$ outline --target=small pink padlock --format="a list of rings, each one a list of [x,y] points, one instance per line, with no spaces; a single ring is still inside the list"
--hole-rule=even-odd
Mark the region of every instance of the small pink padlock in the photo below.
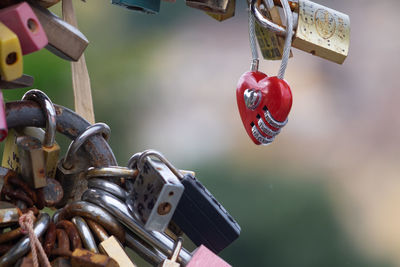
[[[8,133],[8,129],[6,119],[5,105],[4,103],[2,91],[0,89],[0,141],[2,141],[6,138]]]
[[[48,44],[48,40],[46,34],[43,29],[38,19],[28,3],[24,2],[0,10],[0,22],[2,22],[18,36],[21,46],[23,55],[38,51],[43,48]]]
[[[231,265],[227,263],[217,255],[210,250],[206,247],[202,245],[199,247],[192,253],[193,255],[191,259],[186,266],[187,267],[206,267],[204,266],[211,267],[231,267]]]

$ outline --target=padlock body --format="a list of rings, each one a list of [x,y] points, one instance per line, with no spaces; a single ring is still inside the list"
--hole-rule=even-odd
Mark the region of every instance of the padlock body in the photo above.
[[[56,206],[58,208],[64,207],[68,203],[74,201],[80,200],[83,193],[87,188],[87,180],[85,174],[85,172],[90,166],[88,155],[83,149],[79,149],[73,158],[73,166],[70,170],[63,167],[63,158],[59,160],[57,167],[55,178],[61,184],[64,191],[64,195],[62,199]]]
[[[325,59],[341,64],[343,63],[347,56],[349,51],[350,37],[350,19],[348,15],[307,0],[299,0],[299,9],[298,24],[292,45],[297,48]]]
[[[118,5],[122,6],[131,10],[147,13],[154,14],[158,13],[160,9],[160,0],[112,0],[112,4]]]
[[[156,160],[147,159],[142,170],[135,180],[132,193],[130,192],[128,203],[132,203],[130,206],[134,214],[138,215],[145,224],[145,229],[163,232],[168,225],[178,204],[184,190],[183,186],[175,175],[170,171],[166,165]]]
[[[228,5],[231,0],[186,0],[186,5],[195,8],[208,12],[220,14],[223,14],[227,13],[228,7]]]
[[[16,34],[12,31],[4,24],[0,22],[0,75],[2,80],[9,81],[15,80],[23,75],[23,69],[22,52],[19,40]]]
[[[40,22],[47,36],[48,40],[48,44],[45,48],[54,54],[64,59],[72,61],[78,61],[82,55],[89,43],[86,37],[76,28],[66,22],[52,13],[48,10],[36,4],[31,3],[31,6],[33,10]]]
[[[28,54],[39,50],[43,48],[47,45],[48,41],[47,37],[38,19],[29,5],[25,2],[19,4],[8,7],[0,10],[0,21],[3,23],[17,35],[19,39],[23,55]]]
[[[230,214],[226,210],[201,183],[196,178],[188,173],[181,182],[184,186],[185,190],[172,219],[191,240],[198,246],[203,244],[216,253],[218,253],[238,238],[241,230],[240,227]]]
[[[18,152],[18,148],[16,142],[17,137],[22,135],[19,133],[14,129],[10,129],[7,138],[5,139],[3,153],[2,162],[1,166],[7,168],[8,168],[18,173],[20,173],[21,168],[20,165],[20,161]]]
[[[62,200],[56,204],[56,208],[63,208],[66,204],[75,200],[79,200],[83,192],[83,191],[87,189],[87,182],[84,176],[83,171],[88,168],[88,164],[86,162],[82,162],[82,164],[76,165],[71,169],[64,168],[62,163],[64,159],[60,159],[59,164],[58,162],[55,178],[62,186],[64,193]]]
[[[235,14],[235,12],[236,0],[230,0],[227,7],[227,11],[226,12],[221,14],[219,13],[207,12],[208,15],[219,21],[223,21],[228,19],[234,16]]]
[[[231,265],[226,262],[221,258],[217,255],[215,254],[206,247],[203,244],[199,247],[192,253],[193,255],[186,267],[205,267],[203,266],[212,267],[231,267]]]
[[[49,147],[43,146],[42,147],[44,153],[44,157],[46,168],[46,176],[49,178],[54,178],[57,169],[58,159],[59,161],[60,148],[56,141],[53,145],[53,146]],[[32,136],[36,138],[38,138],[43,144],[45,137],[45,131],[39,128],[35,127],[26,127],[21,131],[26,135]]]
[[[16,142],[18,149],[18,154],[20,159],[21,169],[21,175],[24,181],[28,183],[31,187],[36,188],[41,188],[47,185],[46,179],[45,166],[44,156],[40,140],[34,137],[30,136],[21,136],[16,138]]]
[[[16,224],[18,223],[19,218],[21,214],[21,211],[14,205],[8,202],[4,201],[0,201],[0,227],[5,227],[9,225]]]

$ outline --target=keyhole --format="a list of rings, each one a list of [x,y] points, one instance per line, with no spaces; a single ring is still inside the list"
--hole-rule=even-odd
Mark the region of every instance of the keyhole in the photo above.
[[[38,28],[38,26],[35,20],[32,19],[28,19],[27,24],[27,25],[31,32],[36,32],[37,28]]]
[[[162,203],[158,206],[157,210],[158,214],[162,215],[166,215],[167,214],[171,211],[172,207],[173,206],[169,203],[167,202],[163,202],[165,203]]]
[[[12,52],[8,54],[6,60],[6,64],[11,65],[15,63],[17,61],[18,57],[16,52]]]

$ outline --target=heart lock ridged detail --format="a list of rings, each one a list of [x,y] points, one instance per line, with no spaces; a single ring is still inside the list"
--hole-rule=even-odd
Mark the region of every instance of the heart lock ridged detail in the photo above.
[[[251,71],[245,72],[240,78],[237,87],[236,93],[239,112],[246,131],[255,144],[269,145],[280,132],[282,127],[286,125],[292,104],[292,95],[290,87],[283,79],[290,55],[291,42],[293,34],[293,19],[289,4],[287,0],[281,0],[282,5],[286,16],[287,30],[283,52],[281,65],[278,75],[273,77],[269,77],[265,74],[258,71],[258,53],[256,45],[255,28],[255,8],[257,0],[251,0],[249,11],[249,37],[252,56]]]
[[[292,104],[292,94],[289,86],[285,81],[275,77],[269,77],[264,73],[256,71],[250,71],[243,74],[240,78],[237,87],[236,93],[239,112],[246,131],[255,144],[259,145],[261,144],[266,145],[272,142],[283,126],[287,123]]]

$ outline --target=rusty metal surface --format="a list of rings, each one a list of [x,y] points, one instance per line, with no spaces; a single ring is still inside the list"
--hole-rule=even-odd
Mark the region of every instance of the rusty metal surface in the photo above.
[[[90,229],[94,234],[99,242],[102,242],[109,238],[109,236],[105,229],[99,224],[96,222],[92,220],[88,219],[84,220],[86,221]]]
[[[51,178],[47,178],[47,186],[43,188],[42,192],[44,197],[45,206],[49,207],[53,207],[54,206],[59,202],[60,202],[63,197],[64,193],[63,189],[60,183],[56,180]]]
[[[77,267],[119,267],[118,263],[113,259],[105,255],[93,253],[93,252],[83,249],[75,249],[72,254],[71,261],[72,266]]]
[[[57,218],[59,221],[62,220],[70,219],[75,216],[81,216],[86,219],[90,219],[96,222],[106,229],[109,233],[117,237],[120,242],[124,244],[125,238],[125,232],[122,226],[109,212],[98,206],[94,204],[84,201],[76,201],[65,206],[58,215]]]
[[[6,113],[8,128],[13,128],[25,126],[42,127],[46,127],[46,119],[44,114],[39,105],[33,101],[16,101],[6,103]],[[55,104],[55,106],[57,117],[56,116],[57,124],[57,131],[71,139],[75,139],[80,134],[90,125],[87,121],[69,109]],[[83,147],[89,154],[90,162],[93,167],[114,166],[118,165],[113,153],[107,142],[100,136],[94,136],[85,143]]]

